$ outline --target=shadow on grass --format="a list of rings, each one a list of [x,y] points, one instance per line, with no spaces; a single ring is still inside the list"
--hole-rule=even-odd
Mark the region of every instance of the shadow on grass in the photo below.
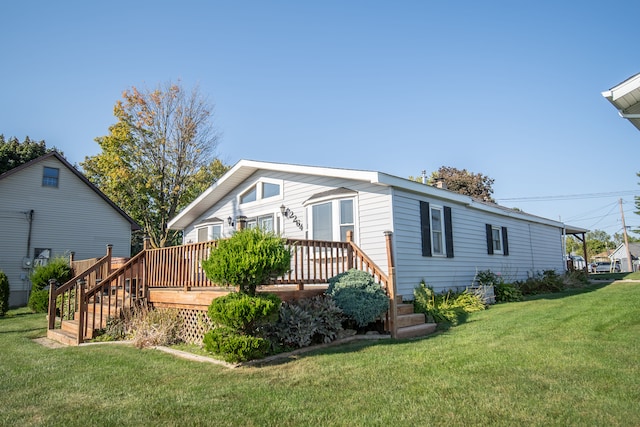
[[[544,299],[548,300],[552,300],[565,298],[596,291],[610,285],[615,281],[612,280],[600,283],[593,283],[586,285],[582,287],[575,287],[563,290],[559,292],[551,293],[545,293],[532,295],[528,295],[524,297],[524,301],[532,301]]]

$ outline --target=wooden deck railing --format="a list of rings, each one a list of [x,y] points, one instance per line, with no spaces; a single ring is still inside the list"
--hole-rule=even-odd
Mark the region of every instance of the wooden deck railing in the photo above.
[[[212,241],[157,249],[146,248],[115,271],[107,273],[111,266],[111,248],[107,247],[109,252],[93,266],[78,274],[70,281],[50,293],[49,316],[49,329],[55,328],[56,312],[60,319],[65,319],[77,312],[80,328],[79,343],[92,334],[93,330],[105,327],[107,319],[111,316],[119,316],[122,309],[130,308],[146,298],[148,288],[175,288],[187,291],[192,289],[216,286],[206,276],[201,265],[218,242]],[[390,312],[394,313],[393,261],[389,258],[389,276],[373,262],[351,239],[350,233],[346,242],[286,239],[285,244],[291,251],[291,268],[289,272],[272,280],[264,285],[296,285],[302,290],[305,284],[323,284],[336,275],[354,268],[370,273],[389,295],[392,306]],[[387,239],[387,251],[390,251],[390,240]]]
[[[86,285],[94,286],[107,276],[111,269],[112,245],[107,245],[107,252],[105,256],[96,260],[92,260],[92,264],[77,262],[75,264],[72,257],[70,260],[72,271],[76,272],[80,267],[84,268],[70,280],[64,284],[58,287],[55,280],[50,281],[48,315],[48,329],[56,329],[61,327],[63,320],[74,320],[77,312],[79,325],[82,323],[82,317],[85,313],[83,305],[83,290]],[[79,344],[82,340],[79,333]]]

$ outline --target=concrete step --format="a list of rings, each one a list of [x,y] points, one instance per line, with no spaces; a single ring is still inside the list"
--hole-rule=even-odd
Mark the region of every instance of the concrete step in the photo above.
[[[415,313],[414,312],[414,308],[413,304],[406,304],[402,303],[404,304],[397,304],[396,306],[398,315],[411,314]]]
[[[67,331],[60,329],[53,330],[47,330],[47,338],[66,345],[73,346],[77,346],[77,335]]]
[[[424,324],[426,320],[424,313],[413,313],[411,314],[398,315],[396,323],[398,328],[406,327],[415,325]]]
[[[432,334],[437,329],[437,324],[433,323],[422,323],[422,324],[398,328],[396,338],[400,339],[405,338],[423,337]]]

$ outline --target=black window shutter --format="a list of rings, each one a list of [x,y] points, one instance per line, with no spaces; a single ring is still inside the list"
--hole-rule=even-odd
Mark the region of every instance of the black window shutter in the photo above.
[[[427,202],[420,201],[420,220],[421,224],[422,246],[422,256],[430,257],[432,256],[431,245],[430,220],[430,216],[429,203]]]
[[[502,227],[502,231],[503,251],[503,255],[509,255],[508,236],[507,231],[507,227]]]
[[[486,233],[487,249],[487,253],[491,256],[494,252],[493,245],[492,232],[492,228],[491,224],[486,224]]]
[[[447,258],[454,258],[453,242],[452,223],[451,208],[445,205],[444,210],[444,222],[445,230],[446,250],[446,254]]]

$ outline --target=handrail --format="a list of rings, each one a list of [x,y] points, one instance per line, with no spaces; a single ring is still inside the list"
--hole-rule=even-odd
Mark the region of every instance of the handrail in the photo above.
[[[122,309],[129,309],[133,307],[141,300],[146,299],[146,258],[149,250],[143,250],[133,257],[94,286],[85,291],[81,289],[80,307],[79,311],[85,315],[78,324],[82,341],[85,336],[89,336],[91,331],[105,327],[109,316],[119,316]],[[91,308],[91,316],[88,315],[89,308]]]
[[[71,290],[77,286],[78,281],[90,278],[97,279],[97,273],[104,268],[108,275],[108,267],[111,261],[111,246],[107,246],[107,254],[103,257],[97,260],[95,264],[87,268],[62,285],[56,288],[51,282],[50,287],[48,313],[48,329],[56,329],[55,320],[58,309],[60,307],[60,317],[61,321],[65,317],[64,308],[64,301],[67,300],[68,310],[67,314],[70,314],[70,308],[71,301],[74,301],[74,313],[77,308],[78,300],[75,299],[75,293],[71,295]],[[68,294],[67,298],[62,298],[62,305],[59,307],[57,305],[58,296]]]

